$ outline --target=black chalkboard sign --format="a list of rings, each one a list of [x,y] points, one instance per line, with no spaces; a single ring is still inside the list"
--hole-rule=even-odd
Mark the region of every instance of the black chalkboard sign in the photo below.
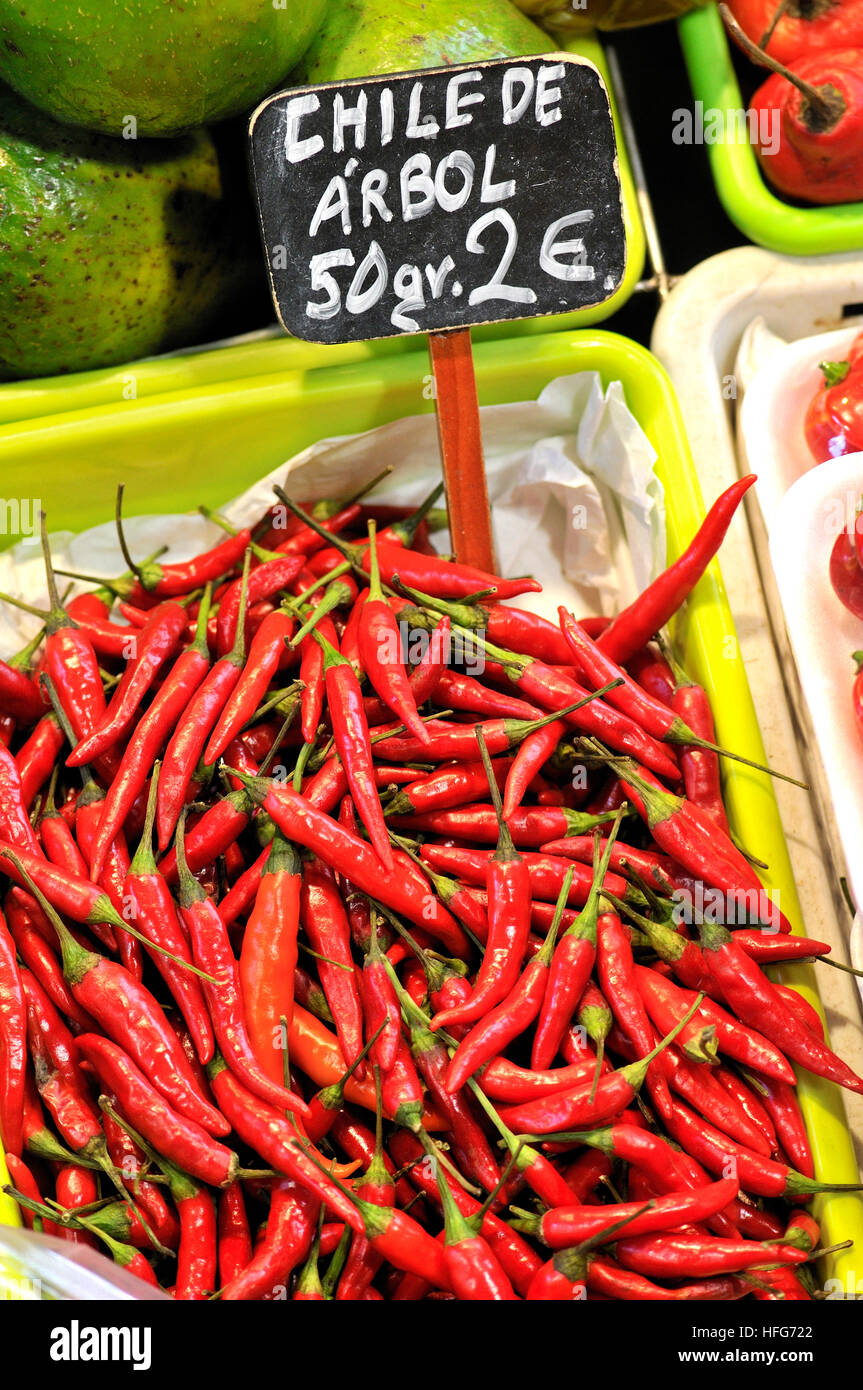
[[[273,297],[284,328],[299,339],[335,343],[470,326],[488,322],[561,313],[603,303],[618,289],[624,275],[626,247],[614,134],[607,94],[600,74],[588,60],[561,52],[542,56],[428,70],[290,90],[267,99],[254,113],[250,126],[251,158]]]

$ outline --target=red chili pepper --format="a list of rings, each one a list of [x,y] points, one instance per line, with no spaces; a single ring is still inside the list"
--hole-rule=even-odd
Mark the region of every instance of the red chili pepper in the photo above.
[[[262,779],[245,778],[244,782],[253,796],[289,839],[312,851],[335,871],[348,877],[361,890],[441,940],[453,954],[466,956],[470,952],[467,940],[451,913],[427,890],[425,878],[404,854],[394,854],[395,868],[391,875],[384,874],[376,852],[362,840],[319,811],[304,797],[285,786]]]
[[[713,1001],[705,999],[693,1017],[691,1031],[683,1036],[693,1039],[690,1054],[696,1062],[705,1060],[703,1032],[712,1028],[716,1048],[734,1060],[794,1085],[794,1073],[781,1051],[765,1037],[742,1023]],[[641,967],[635,967],[638,985],[647,1010],[657,1029],[667,1029],[690,1008],[696,996],[692,990],[681,989],[671,981]]]
[[[57,957],[43,936],[39,919],[42,915],[37,903],[27,894],[16,888],[8,892],[4,905],[9,930],[22,961],[30,969],[54,1004],[76,1028],[85,1030],[93,1026],[93,1021],[87,1013],[78,1006],[65,980]]]
[[[651,644],[644,647],[627,659],[626,665],[630,675],[650,694],[656,699],[670,706],[673,698],[676,682],[675,676],[664,656]]]
[[[723,1174],[731,1163],[735,1164],[742,1188],[750,1194],[769,1197],[791,1196],[846,1189],[841,1185],[820,1182],[796,1172],[784,1164],[751,1152],[719,1131],[679,1102],[675,1102],[666,1123],[670,1135],[695,1159],[710,1171]]]
[[[711,1069],[716,1081],[737,1104],[768,1147],[767,1152],[772,1155],[777,1151],[777,1139],[774,1125],[762,1101],[752,1088],[733,1070],[724,1066]],[[738,1134],[731,1136],[757,1151],[762,1147]],[[765,1078],[759,1075],[759,1087]]]
[[[244,1015],[239,966],[234,954],[227,931],[213,903],[189,871],[184,852],[184,811],[178,827],[177,850],[181,914],[187,929],[195,963],[209,978],[204,978],[203,986],[216,1038],[228,1064],[255,1095],[275,1106],[302,1116],[308,1110],[303,1100],[283,1085],[271,1080],[258,1063],[249,1037]]]
[[[711,971],[719,981],[725,998],[742,1021],[758,1028],[792,1060],[811,1071],[858,1093],[863,1093],[863,1080],[829,1048],[806,1029],[789,1010],[782,996],[757,965],[734,943],[732,935],[719,925],[704,922],[700,928],[702,946]]]
[[[550,970],[557,934],[569,887],[565,879],[556,906],[555,919],[539,953],[531,960],[508,995],[481,1018],[460,1042],[451,1060],[445,1084],[450,1094],[457,1092],[482,1064],[504,1051],[511,1041],[522,1034],[534,1021],[539,1013],[550,982]]]
[[[639,759],[660,776],[675,782],[679,775],[677,765],[666,749],[626,715],[606,704],[601,697],[608,692],[605,687],[595,692],[588,691],[569,675],[535,660],[516,656],[461,628],[464,636],[478,644],[492,663],[497,663],[527,697],[541,707],[551,711],[581,732],[604,739],[611,747]],[[497,752],[533,732],[535,726],[519,721],[499,721],[505,727],[514,724],[516,738],[508,739],[500,746],[493,746],[489,738],[490,752]]]
[[[394,1206],[396,1198],[396,1186],[384,1156],[379,1075],[376,1084],[376,1119],[374,1152],[361,1181],[357,1183],[355,1191],[364,1201],[385,1208]],[[336,1301],[360,1301],[383,1263],[382,1256],[372,1248],[366,1236],[356,1232],[336,1291]]]
[[[93,876],[98,880],[110,845],[126,819],[160,751],[207,674],[210,663],[206,632],[211,594],[208,588],[201,603],[195,640],[179,657],[154,698],[149,708],[138,722],[123,754],[118,770],[107,792],[98,831],[92,849]]]
[[[125,927],[126,902],[123,895],[130,861],[125,833],[120,829],[108,849],[105,862],[97,883],[105,892],[113,908],[124,920],[124,928],[110,944],[115,945],[126,968],[139,980],[143,975],[143,959],[140,942]],[[75,821],[76,838],[86,864],[92,873],[92,853],[101,819],[105,793],[85,771],[85,785],[76,802]],[[106,944],[100,930],[100,939]]]
[[[449,1286],[461,1301],[516,1301],[518,1297],[492,1249],[479,1232],[479,1224],[476,1220],[464,1216],[455,1202],[448,1180],[438,1167],[437,1180],[445,1224],[445,1239],[444,1254]]]
[[[245,529],[227,537],[213,548],[188,561],[163,565],[149,560],[137,569],[137,581],[129,590],[128,601],[133,604],[139,604],[150,597],[162,599],[184,595],[231,572],[244,557],[251,541],[251,533]]]
[[[744,857],[706,814],[690,802],[676,796],[650,781],[627,760],[621,760],[619,767],[629,798],[650,829],[658,846],[677,860],[694,878],[699,879],[726,893],[730,903],[740,903],[767,925],[786,930],[791,928],[776,904],[769,899]],[[755,895],[754,908],[748,901]]]
[[[24,1162],[13,1153],[8,1153],[6,1159],[9,1173],[17,1191],[34,1203],[41,1204],[41,1193],[33,1174]],[[59,1230],[55,1223],[35,1215],[27,1206],[22,1204],[22,1216],[27,1229],[40,1231],[47,1235],[59,1236]]]
[[[267,845],[253,862],[232,885],[218,906],[219,913],[226,927],[231,925],[253,905],[271,847]]]
[[[558,626],[540,615],[509,605],[501,605],[485,599],[480,608],[474,610],[475,617],[463,625],[480,627],[485,630],[490,641],[507,649],[551,665],[569,666],[572,662],[569,648]],[[461,609],[458,621],[463,621]]]
[[[368,726],[363,709],[360,685],[352,667],[335,649],[316,633],[324,654],[324,676],[335,741],[356,808],[366,827],[377,855],[387,873],[393,873],[393,859],[373,772],[373,756]]]
[[[743,1298],[750,1290],[745,1282],[732,1276],[701,1279],[693,1284],[679,1284],[672,1288],[657,1284],[629,1270],[624,1270],[610,1261],[595,1259],[590,1264],[587,1274],[588,1287],[613,1299],[627,1301],[728,1301]]]
[[[102,1107],[102,1123],[110,1158],[120,1175],[127,1190],[133,1194],[136,1204],[143,1211],[156,1239],[167,1248],[176,1250],[179,1240],[179,1227],[175,1215],[162,1194],[161,1188],[141,1176],[146,1162],[145,1154],[118,1121],[115,1114],[119,1104],[113,1092],[103,1093],[109,1107]],[[152,1244],[147,1236],[147,1245]]]
[[[521,1134],[545,1134],[591,1124],[599,1124],[620,1114],[631,1102],[643,1083],[651,1063],[677,1035],[684,1024],[681,1020],[646,1057],[619,1070],[600,1077],[599,1081],[585,1083],[564,1091],[555,1092],[526,1103],[507,1107],[501,1113],[501,1118],[507,1126]]]
[[[192,872],[196,874],[212,865],[222,855],[226,855],[249,824],[254,812],[254,803],[242,786],[237,786],[224,797],[210,805],[189,830],[185,842],[187,861]],[[255,760],[249,757],[243,740],[234,738],[228,748],[227,756],[249,775],[255,775],[258,770]],[[178,883],[177,851],[171,848],[160,862],[159,867],[166,882],[173,887]]]
[[[302,734],[306,742],[313,743],[321,719],[325,696],[324,664],[323,650],[312,634],[304,639],[300,645],[301,660],[300,667],[300,679],[303,684],[301,711]],[[338,641],[335,626],[329,617],[325,616],[320,619],[319,629],[325,640],[335,647]]]
[[[276,671],[285,652],[285,642],[290,638],[294,628],[293,618],[282,609],[277,609],[265,619],[253,638],[246,663],[238,682],[232,691],[204,750],[203,757],[205,765],[213,764],[254,714]]]
[[[24,1151],[34,1157],[55,1162],[76,1162],[79,1157],[64,1147],[45,1125],[41,1102],[32,1077],[29,1073],[25,1076],[23,1129],[24,1143]],[[10,1160],[15,1156],[10,1153],[5,1156]]]
[[[15,945],[4,918],[0,913],[0,1139],[6,1154],[21,1155],[23,1144],[24,1090],[27,1059],[26,1039],[27,1033],[27,1015],[22,979],[16,961]]]
[[[245,624],[245,598],[243,594],[234,646],[229,654],[217,661],[198,688],[182,714],[168,745],[163,762],[157,813],[159,850],[166,851],[170,842],[206,741],[240,678],[245,658],[244,628]],[[244,583],[248,582],[248,568],[244,572]]]
[[[247,1264],[221,1291],[221,1301],[278,1300],[286,1299],[291,1273],[305,1258],[313,1244],[320,1205],[319,1198],[291,1178],[274,1179],[271,1189],[271,1202],[264,1239]]]
[[[670,708],[646,692],[586,634],[568,611],[562,607],[558,610],[562,629],[578,665],[591,681],[598,684],[619,679],[622,683],[609,690],[607,698],[610,703],[638,722],[645,731],[660,740],[700,749],[702,741],[699,735],[684,722],[675,708]]]
[[[718,755],[706,747],[683,747],[680,752],[680,764],[683,775],[685,796],[710,816],[725,835],[729,835],[729,825],[723,801]],[[716,744],[716,731],[709,699],[703,687],[688,678],[677,664],[673,663],[675,685],[671,699],[671,707],[675,714],[708,744]]]
[[[191,1035],[199,1061],[205,1063],[213,1057],[215,1042],[201,982],[194,971],[191,951],[168,886],[156,863],[152,843],[152,837],[160,766],[156,764],[153,771],[144,829],[140,843],[129,867],[124,886],[127,908],[142,935],[163,949],[149,952],[156,968],[162,976],[181,1012]]]
[[[42,857],[42,849],[30,823],[24,801],[20,774],[14,758],[7,748],[0,745],[0,835],[9,843],[38,857]]]
[[[564,721],[554,721],[529,736],[520,746],[507,775],[504,799],[504,816],[510,819],[522,803],[532,781],[552,755],[565,732]]]
[[[597,865],[597,855],[602,854],[601,862],[595,867],[582,912],[570,922],[558,948],[561,958],[559,966],[553,963],[553,981],[548,994],[549,1006],[553,1006],[558,1021],[553,1028],[551,1022],[541,1024],[535,1049],[535,1066],[549,1065],[558,1048],[548,1051],[555,1038],[559,1047],[563,1034],[560,1025],[570,1003],[569,1013],[570,1017],[593,966],[600,890],[605,886],[609,890],[615,879],[607,873],[608,864],[613,864],[623,872],[634,862],[646,877],[658,871],[658,864],[671,862],[616,842],[617,828],[606,840],[596,836],[580,836],[552,842],[543,846],[543,853],[566,855],[584,863]],[[662,887],[676,888],[677,882],[658,880]],[[564,989],[559,1002],[555,1004],[558,987]],[[546,1059],[543,1064],[536,1060],[540,1056]],[[545,1028],[552,1030],[546,1040]],[[583,957],[581,967],[575,962]]]
[[[494,689],[484,684],[463,672],[445,670],[433,690],[435,701],[442,707],[479,715],[486,719],[495,718],[536,719],[542,717],[544,711],[535,705]],[[446,622],[449,629],[449,619],[445,616],[441,621]]]
[[[741,1097],[735,1089],[727,1088],[721,1083],[718,1073],[722,1070],[727,1078],[730,1074],[726,1069],[695,1063],[672,1049],[668,1054],[668,1084],[673,1090],[722,1131],[754,1151],[768,1157],[774,1152],[774,1145],[751,1117],[751,1106],[748,1110],[741,1102]]]
[[[301,900],[301,920],[310,943],[319,956],[318,967],[322,986],[335,1022],[337,1032],[346,1063],[355,1061],[363,1047],[363,1011],[358,980],[351,952],[350,928],[344,905],[338,891],[332,870],[318,859],[311,859],[304,864]],[[360,1080],[365,1070],[359,1069]]]
[[[715,1276],[777,1263],[799,1264],[805,1262],[806,1254],[790,1247],[745,1241],[724,1240],[720,1238],[675,1233],[622,1239],[617,1246],[617,1258],[625,1267],[649,1277],[674,1278]]]
[[[57,911],[84,925],[89,925],[94,922],[103,922],[122,929],[126,924],[112,905],[104,890],[85,880],[72,878],[45,860],[40,851],[38,855],[0,841],[0,863],[5,874],[20,886],[27,886],[27,878],[31,878]]]
[[[419,662],[413,669],[408,678],[412,695],[417,706],[421,705],[437,691],[442,681],[452,675],[446,670],[450,641],[450,619],[444,616],[431,634]],[[391,719],[391,709],[376,697],[364,697],[364,710],[370,727],[384,723]],[[453,703],[452,708],[459,707]]]
[[[235,1179],[237,1167],[236,1155],[213,1137],[199,1125],[174,1109],[148,1080],[129,1055],[109,1039],[95,1034],[81,1034],[77,1041],[78,1048],[97,1073],[101,1082],[117,1096],[123,1112],[151,1144],[158,1145],[161,1153],[192,1176],[214,1186],[223,1186]]]
[[[432,1022],[432,1029],[459,1023],[476,1022],[510,993],[518,977],[524,957],[530,925],[529,906],[531,895],[530,877],[526,864],[516,850],[502,814],[502,806],[486,744],[481,731],[478,727],[476,735],[488,779],[499,827],[498,849],[486,862],[485,885],[488,896],[489,932],[485,953],[477,975],[474,992],[464,1004],[437,1014]]]
[[[402,638],[400,628],[392,609],[384,599],[380,582],[375,523],[369,521],[370,587],[361,611],[358,633],[358,648],[362,667],[377,694],[414,736],[424,743],[430,741],[419,715],[415,699],[401,659]]]
[[[442,1040],[431,1031],[428,1017],[398,985],[394,970],[387,964],[409,1026],[411,1052],[434,1101],[444,1116],[454,1139],[462,1155],[466,1171],[490,1191],[499,1183],[500,1172],[492,1151],[467,1095],[450,1089],[446,1081],[449,1064],[448,1051]]]
[[[618,615],[597,641],[601,651],[622,665],[657,633],[680,608],[718,550],[744,494],[756,480],[756,475],[750,474],[731,485],[712,506],[691,543],[678,559],[644,590],[638,598]]]
[[[595,1207],[575,1206],[552,1209],[541,1217],[523,1216],[516,1222],[516,1229],[536,1236],[553,1249],[563,1249],[605,1233],[610,1222],[624,1222],[613,1235],[615,1240],[671,1230],[676,1227],[698,1223],[723,1210],[738,1193],[738,1184],[735,1178],[721,1180],[706,1186],[651,1200],[647,1211],[643,1202],[635,1201]]]
[[[29,810],[38,792],[49,778],[65,741],[64,735],[53,713],[47,713],[41,718],[28,738],[17,751],[15,758],[21,780],[21,795],[24,806]]]
[[[293,847],[277,833],[267,851],[254,906],[244,931],[239,966],[244,1011],[250,1041],[258,1063],[275,1084],[284,1083],[284,1051],[276,1045],[281,1039],[283,1017],[289,1023],[292,1017],[302,877],[299,857]]]
[[[269,560],[256,567],[249,575],[247,591],[247,611],[252,609],[257,603],[291,587],[303,568],[304,558],[303,554],[295,554]],[[216,626],[217,636],[216,650],[219,657],[227,654],[235,641],[242,585],[242,579],[236,579],[220,599]]]
[[[566,1169],[564,1175],[567,1184],[572,1190],[577,1201],[582,1204],[593,1197],[603,1179],[611,1176],[613,1166],[602,1152],[586,1150]]]
[[[385,957],[378,940],[377,915],[372,911],[370,915],[370,927],[369,940],[359,984],[367,1038],[383,1029],[372,1049],[372,1057],[384,1074],[395,1066],[401,1033],[401,1020],[398,999],[387,972]],[[346,1060],[351,1061],[351,1054],[346,1052]]]
[[[610,1006],[617,1024],[633,1045],[639,1059],[653,1051],[655,1038],[639,987],[641,975],[636,971],[630,937],[616,912],[600,913],[597,925],[597,975],[601,991]],[[671,1104],[666,1077],[666,1063],[664,1058],[647,1078],[652,1085],[651,1095],[661,1116],[666,1116]]]
[[[424,1097],[423,1087],[407,1041],[400,1032],[394,1065],[382,1078],[383,1103],[387,1113],[399,1124],[417,1133],[421,1128]]]
[[[77,1208],[86,1207],[98,1200],[99,1195],[98,1186],[92,1171],[79,1165],[68,1164],[62,1166],[57,1173],[55,1187],[56,1200],[65,1211],[74,1213]],[[84,1231],[65,1226],[62,1233],[71,1243],[95,1248],[97,1244],[95,1238]]]
[[[101,721],[89,737],[79,742],[67,759],[67,765],[75,767],[92,762],[97,756],[113,746],[128,729],[135,717],[142,701],[153,685],[159,672],[176,650],[187,625],[186,610],[176,603],[163,603],[149,613],[147,623],[140,633],[129,639],[131,653],[120,681]]]
[[[47,614],[38,614],[45,618],[47,637],[39,669],[41,682],[43,678],[49,681],[78,741],[93,732],[105,713],[106,703],[96,656],[90,639],[67,614],[61,605],[51,561],[43,512],[42,517],[42,546],[45,563],[50,609]],[[116,767],[116,755],[106,752],[93,764],[99,775],[112,776]]]
[[[87,864],[77,844],[70,825],[53,803],[53,786],[48,790],[48,798],[38,823],[39,835],[45,857],[72,877],[86,878],[89,872]],[[112,947],[116,950],[116,943],[111,932]]]
[[[572,868],[573,874],[568,900],[571,906],[584,906],[593,884],[593,872],[584,865],[542,854],[525,853],[520,856],[528,874],[531,895],[548,903],[555,902],[562,883]],[[463,881],[478,885],[484,883],[490,859],[489,852],[427,842],[421,848],[422,859],[434,868],[456,875]],[[626,880],[615,874],[607,872],[603,881],[604,892],[625,898],[633,897],[633,890]]]
[[[619,840],[611,847],[610,867],[625,877],[632,869],[659,892],[672,896],[676,892],[694,894],[694,880],[681,869],[670,857],[651,850],[640,849]],[[542,854],[574,859],[580,863],[592,864],[596,835],[578,834],[543,843],[539,847]],[[596,824],[602,824],[613,812],[587,817]],[[607,848],[607,840],[599,839],[600,852]],[[584,818],[587,813],[578,813]]]
[[[504,1057],[496,1057],[484,1067],[478,1079],[482,1089],[492,1100],[514,1104],[558,1091],[565,1090],[592,1080],[596,1067],[596,1061],[592,1054],[584,1059],[555,1069],[527,1069]]]
[[[26,726],[33,724],[41,718],[44,712],[44,702],[35,683],[24,669],[19,669],[14,663],[14,657],[12,662],[0,661],[0,710],[5,715],[11,716],[19,725]],[[39,633],[40,643],[43,635]]]
[[[64,973],[76,1002],[83,1006],[115,1042],[126,1048],[150,1081],[181,1114],[199,1124],[210,1133],[223,1135],[228,1132],[222,1117],[202,1096],[181,1047],[156,1000],[124,967],[80,946],[32,880],[28,886],[49,918],[59,940]]]
[[[281,528],[276,524],[262,537],[261,544],[262,548],[274,547],[282,553],[311,555],[321,550],[327,543],[319,532],[297,521],[286,535],[287,528]],[[348,528],[360,518],[362,509],[358,504],[350,504],[331,517],[321,520],[320,524],[323,531],[335,535]]]
[[[773,1121],[784,1153],[792,1162],[796,1170],[811,1178],[815,1176],[814,1160],[801,1110],[793,1088],[768,1078],[759,1078],[762,1102]]]
[[[481,1233],[495,1253],[503,1269],[517,1291],[523,1295],[540,1264],[540,1259],[523,1238],[488,1210],[482,1218]],[[404,1166],[410,1163],[410,1181],[420,1191],[439,1203],[440,1198],[430,1164],[422,1162],[424,1151],[418,1141],[405,1131],[395,1133],[390,1142],[390,1150],[398,1163]],[[470,1218],[480,1212],[480,1204],[459,1186],[452,1186],[451,1191],[453,1199],[463,1216]]]
[[[220,1192],[218,1208],[218,1266],[220,1283],[223,1289],[247,1267],[252,1257],[252,1246],[248,1219],[241,1182],[235,1181]]]
[[[308,1150],[299,1145],[301,1135],[295,1124],[248,1089],[228,1068],[224,1060],[218,1054],[206,1069],[214,1095],[223,1113],[238,1136],[283,1176],[293,1178],[318,1196],[335,1213],[355,1230],[361,1230],[361,1221],[352,1203],[331,1180],[312,1163]]]

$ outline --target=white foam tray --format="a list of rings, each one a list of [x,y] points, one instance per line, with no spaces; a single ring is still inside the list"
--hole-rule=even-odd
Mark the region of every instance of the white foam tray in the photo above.
[[[817,465],[805,439],[804,420],[809,403],[823,381],[818,363],[843,360],[859,328],[847,328],[800,339],[779,349],[773,358],[757,371],[748,387],[740,410],[739,439],[742,464],[758,474],[756,492],[769,535],[773,533],[775,519],[787,490]]]
[[[850,654],[863,646],[863,621],[847,610],[836,596],[829,579],[829,557],[836,538],[843,527],[843,513],[847,497],[858,497],[863,489],[863,453],[856,453],[807,470],[781,497],[771,530],[770,551],[796,664],[816,733],[846,860],[852,893],[857,903],[863,902],[863,739],[854,719],[851,700],[854,669]]]
[[[738,383],[734,364],[745,328],[760,314],[771,331],[789,341],[822,334],[853,334],[863,317],[863,254],[801,259],[783,256],[755,247],[741,247],[708,259],[679,280],[657,317],[651,345],[675,384],[705,497],[713,498],[749,467],[739,461],[736,437]],[[721,554],[722,570],[770,763],[813,783],[812,797],[780,782],[775,788],[809,935],[830,941],[836,958],[847,961],[852,936],[850,918],[839,888],[839,876],[847,873],[845,853],[806,701],[799,681],[782,610],[760,506],[754,500],[746,505],[746,520],[732,526]],[[822,969],[818,979],[834,1046],[857,1068],[863,1067],[860,997],[850,976]],[[845,1094],[846,1112],[863,1162],[863,1098]],[[758,473],[764,460],[750,460]]]

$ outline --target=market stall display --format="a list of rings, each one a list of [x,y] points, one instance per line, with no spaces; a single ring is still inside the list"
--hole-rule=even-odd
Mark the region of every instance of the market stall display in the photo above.
[[[629,398],[662,457],[671,537],[680,537],[672,543],[682,548],[691,537],[691,513],[682,514],[681,505],[697,498],[694,480],[685,470],[685,452],[679,455],[680,461],[672,480],[667,472],[674,449],[686,451],[675,425],[674,407],[661,378],[650,365],[650,361],[631,344],[618,346],[613,339],[596,334],[567,341],[563,335],[553,335],[537,342],[546,345],[546,362],[530,364],[535,381],[541,385],[554,361],[567,362],[572,369],[606,362],[610,371],[621,374]],[[726,781],[732,817],[748,840],[758,834],[759,845],[771,865],[770,885],[780,887],[784,909],[794,915],[791,881],[776,876],[783,856],[781,835],[773,810],[773,823],[778,828],[767,836],[772,796],[767,778],[741,768]],[[713,642],[721,646],[723,625],[730,620],[714,580],[705,580],[688,605],[684,644],[679,650],[696,677],[709,682],[721,675],[724,681],[734,674],[734,664],[723,660],[716,668],[709,653]],[[817,1164],[830,1165],[822,1170],[836,1180],[852,1180],[853,1161],[848,1165],[841,1159],[843,1126],[830,1093],[832,1088],[802,1076],[800,1083],[801,1101],[808,1116]],[[718,738],[759,760],[756,730],[740,722],[746,680],[739,669],[738,676],[745,683],[726,688],[715,702]],[[822,1209],[829,1240],[842,1240],[854,1220],[856,1197],[831,1197]],[[492,368],[499,349],[495,344],[478,348],[481,391],[486,383],[484,368],[486,359]],[[396,359],[389,365],[397,388],[398,371],[409,359]],[[543,913],[546,923],[554,905],[547,900]],[[302,971],[312,977],[316,968],[313,957],[307,959],[312,971]],[[339,392],[339,372],[331,384],[334,392]],[[591,872],[587,865],[577,871],[581,877]],[[315,1078],[319,1086],[331,1077],[322,1075]],[[421,374],[421,363],[415,360],[413,372]],[[527,851],[528,856],[543,853],[539,847]],[[344,417],[344,428],[351,429],[351,417]],[[470,735],[470,723],[460,726]],[[479,843],[479,863],[485,852]],[[518,349],[510,345],[508,352],[513,355]],[[569,861],[558,859],[564,870]],[[838,1255],[839,1268],[846,1257]],[[622,832],[630,840],[630,831]]]

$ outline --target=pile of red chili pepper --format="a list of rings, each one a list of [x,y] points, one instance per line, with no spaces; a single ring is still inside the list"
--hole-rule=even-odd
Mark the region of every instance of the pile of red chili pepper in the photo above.
[[[861,1091],[863,1083],[824,1043],[820,1019],[799,994],[770,981],[765,965],[824,956],[827,945],[791,935],[726,821],[709,700],[654,642],[717,550],[752,477],[723,493],[683,555],[614,620],[539,617],[508,601],[540,587],[530,578],[504,580],[438,556],[428,536],[429,501],[414,514],[357,500],[302,508],[282,494],[267,515],[187,564],[150,560],[62,605],[43,529],[50,606],[36,640],[0,669],[0,872],[6,885],[0,929],[0,1121],[13,1192],[31,1228],[109,1252],[119,1265],[184,1300],[809,1299],[820,1230],[800,1203],[820,1190],[795,1090],[797,1067]],[[729,923],[679,910],[700,886],[721,895]]]

